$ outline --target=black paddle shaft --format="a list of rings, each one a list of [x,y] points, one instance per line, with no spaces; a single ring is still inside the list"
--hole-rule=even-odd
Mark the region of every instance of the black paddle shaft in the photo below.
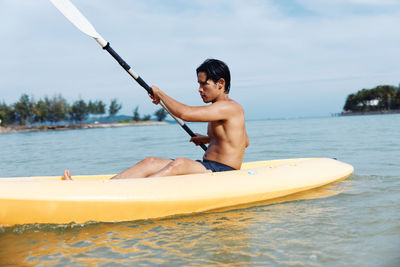
[[[128,71],[132,68],[112,49],[109,43],[107,43],[107,44],[103,49],[109,52],[111,56],[113,56],[116,61],[135,79],[149,94],[153,95],[153,92],[150,86],[139,76],[136,77],[132,75],[132,73]]]
[[[153,91],[151,87],[139,76],[137,75],[133,75],[131,71],[130,73],[131,68],[111,47],[109,43],[107,43],[107,44],[103,49],[109,52],[110,55],[128,72],[128,74],[134,78],[149,94],[153,95]],[[192,137],[196,136],[194,132],[184,123],[180,126]],[[200,147],[205,151],[207,150],[207,146],[201,142]]]

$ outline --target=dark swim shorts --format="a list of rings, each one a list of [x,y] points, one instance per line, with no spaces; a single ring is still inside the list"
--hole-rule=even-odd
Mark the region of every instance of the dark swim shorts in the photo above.
[[[231,167],[224,164],[219,163],[214,161],[204,160],[196,160],[199,162],[204,165],[205,168],[212,171],[212,172],[216,172],[229,171],[235,170],[235,169]]]

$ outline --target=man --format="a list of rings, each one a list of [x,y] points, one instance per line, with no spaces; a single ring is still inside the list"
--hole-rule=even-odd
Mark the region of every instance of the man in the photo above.
[[[185,105],[172,98],[156,87],[152,85],[153,96],[150,95],[154,104],[159,104],[161,99],[171,113],[185,121],[200,122],[208,122],[208,126],[207,135],[197,134],[189,140],[197,145],[202,144],[209,144],[202,161],[197,161],[185,158],[178,158],[174,160],[153,157],[149,157],[138,163],[132,167],[113,177],[112,179],[158,177],[177,175],[235,170],[240,169],[244,155],[245,149],[249,143],[248,136],[246,132],[244,110],[238,103],[229,98],[228,94],[230,89],[230,72],[228,67],[224,62],[214,59],[208,59],[196,69],[199,86],[198,92],[205,103],[211,103],[211,105],[198,107],[193,107]],[[71,175],[68,169],[64,173],[64,177],[70,181]]]

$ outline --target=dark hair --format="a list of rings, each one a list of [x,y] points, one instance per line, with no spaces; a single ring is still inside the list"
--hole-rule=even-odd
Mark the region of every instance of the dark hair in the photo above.
[[[207,59],[196,69],[197,75],[199,72],[203,72],[206,74],[207,80],[210,79],[217,83],[219,79],[223,78],[225,81],[225,93],[229,93],[230,89],[230,82],[231,78],[230,75],[230,71],[227,65],[223,62],[219,60],[215,59]]]

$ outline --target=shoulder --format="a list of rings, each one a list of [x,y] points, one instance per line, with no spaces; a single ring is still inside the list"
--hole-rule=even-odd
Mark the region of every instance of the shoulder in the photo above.
[[[237,102],[231,99],[227,99],[227,100],[218,101],[212,104],[214,107],[219,109],[225,112],[229,113],[233,115],[237,115],[240,113],[244,113],[244,110],[242,106]]]
[[[226,105],[231,109],[237,112],[243,112],[244,110],[242,106],[237,102],[234,100],[230,99],[226,101]]]

